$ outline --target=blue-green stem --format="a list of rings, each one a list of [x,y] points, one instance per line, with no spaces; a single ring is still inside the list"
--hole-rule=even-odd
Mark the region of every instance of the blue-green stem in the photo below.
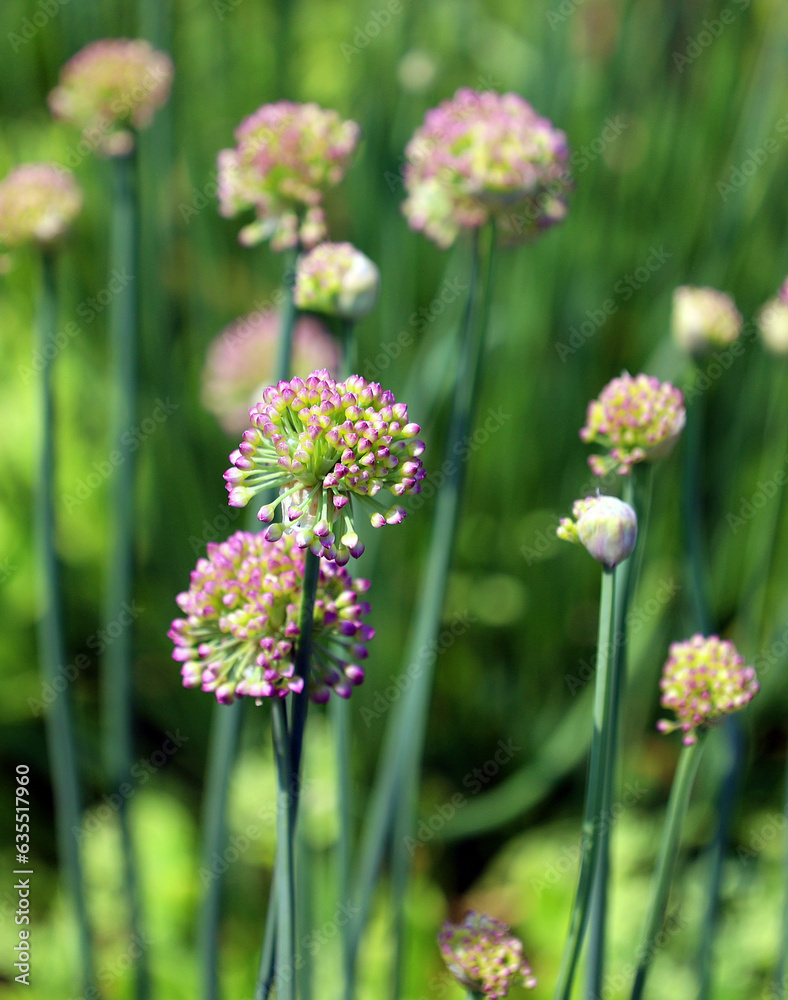
[[[408,768],[419,768],[424,717],[432,678],[432,664],[426,649],[438,626],[443,606],[445,587],[459,507],[463,470],[452,450],[462,428],[469,426],[475,397],[479,362],[483,345],[483,323],[476,332],[473,322],[477,304],[477,290],[480,259],[479,234],[474,234],[469,292],[463,322],[463,330],[452,420],[446,447],[452,470],[438,496],[432,535],[417,606],[419,610],[409,649],[408,664],[418,663],[415,681],[394,708],[386,729],[375,783],[367,812],[355,889],[357,915],[350,928],[350,996],[353,992],[359,945],[369,915],[375,885],[396,813],[404,803],[402,777],[406,755]],[[398,825],[401,830],[410,829],[411,818],[402,816]],[[398,851],[400,876],[408,860]],[[401,927],[401,908],[396,917]],[[490,262],[492,258],[492,238],[490,244]]]
[[[787,994],[788,980],[788,845],[785,846],[783,864],[784,868],[783,885],[784,897],[782,918],[780,952],[774,984],[776,996],[780,1000],[785,1000]],[[786,765],[784,799],[788,804],[788,760]]]
[[[295,965],[282,966],[284,947],[280,939],[283,915],[289,908],[294,910],[294,895],[286,906],[280,900],[283,892],[294,892],[294,884],[286,874],[286,863],[292,864],[293,848],[293,835],[296,826],[300,791],[300,769],[303,747],[303,737],[308,705],[308,682],[311,659],[311,641],[315,599],[319,579],[320,559],[311,552],[306,551],[303,591],[299,620],[299,637],[295,658],[295,674],[304,678],[304,688],[300,694],[293,695],[291,721],[288,733],[289,789],[288,807],[290,815],[288,825],[290,840],[286,850],[289,862],[279,859],[283,847],[282,840],[282,822],[279,816],[275,873],[269,894],[269,904],[262,952],[254,1000],[267,1000],[277,976],[295,982]],[[279,986],[276,1000],[286,1000],[287,995]],[[283,806],[280,799],[278,809]]]
[[[352,720],[349,701],[332,695],[329,706],[336,751],[338,832],[336,854],[336,883],[338,900],[343,903],[349,901],[351,893],[351,863],[353,847],[353,836],[351,780],[352,759],[351,754],[352,732]],[[354,335],[355,325],[351,319],[340,319],[340,330],[342,357],[340,378],[345,379],[356,371],[357,361],[356,339]],[[350,1000],[353,976],[353,960],[349,925],[345,921],[340,928],[340,941],[345,1000]]]
[[[41,428],[40,469],[35,515],[36,545],[41,583],[42,604],[37,625],[38,651],[42,678],[53,686],[66,659],[61,602],[60,567],[56,551],[54,489],[55,477],[53,359],[50,348],[57,334],[57,304],[55,258],[51,252],[45,251],[42,256],[42,290],[37,327],[39,356],[44,359],[41,374]],[[67,688],[57,693],[46,715],[46,730],[54,797],[58,850],[67,885],[76,910],[82,983],[85,995],[92,995],[94,984],[92,941],[84,889],[84,880],[78,839],[75,834],[81,823],[81,796],[76,743],[69,692]]]
[[[218,952],[223,877],[212,870],[214,858],[220,855],[225,844],[227,796],[243,718],[243,698],[229,706],[215,705],[213,713],[203,814],[203,867],[210,873],[198,919],[198,940],[200,944],[202,990],[205,1000],[218,1000],[220,993]],[[294,251],[286,260],[284,278],[286,297],[283,305],[275,379],[279,381],[289,377],[294,326],[298,315],[292,300],[293,271],[298,255]],[[261,964],[261,980],[270,984],[273,974],[275,921],[268,920]],[[255,513],[250,507],[247,529],[254,530],[260,528]],[[273,913],[275,879],[272,883],[268,912]]]
[[[640,1000],[657,947],[657,939],[663,926],[674,871],[680,845],[681,831],[686,815],[702,751],[704,738],[702,733],[697,742],[682,749],[670,794],[665,822],[646,915],[637,956],[638,966],[630,1000]]]
[[[593,730],[582,832],[581,861],[578,884],[554,996],[556,1000],[569,1000],[589,916],[592,890],[599,857],[600,831],[610,820],[602,811],[605,793],[605,782],[611,780],[613,762],[611,757],[609,736],[616,709],[615,656],[614,639],[616,575],[605,568],[602,574],[593,715]]]
[[[745,740],[737,713],[726,718],[722,730],[726,745],[728,765],[720,786],[716,813],[717,821],[714,839],[709,850],[708,886],[705,894],[706,906],[697,958],[699,985],[698,1000],[708,1000],[711,990],[713,966],[713,949],[719,913],[721,880],[725,855],[730,838],[735,806],[744,760]],[[705,397],[700,396],[689,409],[684,444],[685,452],[683,492],[683,507],[688,576],[690,583],[691,608],[694,628],[708,636],[714,628],[706,584],[706,562],[703,538],[702,495],[702,477],[704,446]]]
[[[593,881],[588,946],[587,995],[590,1000],[596,1000],[601,996],[604,977],[608,902],[608,886],[610,879],[610,848],[616,780],[616,765],[620,732],[620,711],[627,670],[627,612],[640,565],[644,538],[640,537],[634,554],[615,568],[615,602],[612,659],[612,712],[604,735],[606,761],[600,815],[598,859]],[[635,507],[635,470],[625,479],[622,497],[630,506]]]
[[[122,455],[112,481],[111,539],[104,613],[105,623],[117,621],[133,597],[135,525],[135,490],[134,455],[125,442],[134,425],[136,412],[138,317],[137,285],[134,281],[116,293],[111,304],[109,322],[112,391],[111,446]],[[106,649],[103,665],[103,698],[106,772],[113,793],[128,779],[133,760],[133,631],[127,625]],[[123,274],[138,274],[138,240],[135,153],[113,158],[113,200],[110,257],[111,267]],[[133,940],[144,940],[138,875],[126,796],[118,795],[121,803],[118,811],[123,857],[125,891]],[[142,948],[135,962],[136,1000],[145,1000],[151,992],[146,948]]]
[[[295,879],[293,855],[293,815],[292,804],[294,781],[290,738],[285,700],[275,697],[271,707],[273,740],[277,771],[277,820],[276,877],[276,956],[277,1000],[295,1000],[296,995],[295,910]]]

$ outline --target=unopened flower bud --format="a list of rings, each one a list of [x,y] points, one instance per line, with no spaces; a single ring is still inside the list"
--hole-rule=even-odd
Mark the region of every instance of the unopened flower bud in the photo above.
[[[609,496],[598,496],[576,501],[572,512],[574,520],[567,518],[562,519],[557,530],[558,538],[582,544],[590,554],[609,571],[632,555],[637,539],[637,517],[633,508],[622,500]]]

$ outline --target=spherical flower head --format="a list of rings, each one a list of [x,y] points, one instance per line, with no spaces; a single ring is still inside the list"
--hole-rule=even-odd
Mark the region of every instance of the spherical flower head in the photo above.
[[[359,140],[360,128],[356,122],[342,119],[336,111],[323,109],[314,103],[280,102],[264,105],[242,122],[235,132],[236,148],[222,150],[218,157],[218,189],[221,216],[232,217],[251,208],[255,211],[256,221],[240,230],[239,241],[248,247],[269,238],[274,251],[301,245],[312,247],[326,236],[322,203],[325,191],[341,182]]]
[[[598,442],[610,450],[607,456],[590,456],[589,464],[595,476],[603,476],[612,471],[628,476],[633,465],[639,462],[659,460],[669,454],[685,425],[686,415],[682,392],[669,383],[661,383],[657,378],[641,374],[634,377],[625,372],[619,377],[611,380],[597,399],[590,402],[587,410],[586,423],[579,435],[585,442]]]
[[[742,327],[742,318],[731,297],[712,288],[704,287],[682,286],[674,290],[673,297],[671,326],[673,337],[680,348],[692,356],[699,357],[711,350],[729,345],[739,337]]]
[[[769,352],[779,356],[788,356],[788,279],[781,287],[776,297],[768,301],[762,308],[757,317],[757,323],[764,346]]]
[[[590,554],[609,571],[630,556],[636,545],[638,527],[636,513],[630,505],[613,496],[595,496],[576,501],[573,506],[572,518],[562,518],[556,532],[559,538],[583,545]]]
[[[241,434],[249,425],[249,411],[275,377],[281,321],[281,313],[275,309],[256,311],[230,324],[209,346],[202,377],[202,401],[205,408],[216,416],[224,429],[233,434]],[[291,368],[293,374],[305,376],[316,368],[336,371],[339,364],[339,350],[336,341],[317,317],[299,316],[294,329]]]
[[[49,95],[49,105],[53,114],[81,129],[86,140],[105,155],[126,155],[134,146],[133,130],[143,129],[150,124],[156,110],[165,104],[169,96],[173,73],[173,63],[166,53],[156,50],[145,40],[105,39],[90,43],[69,60],[61,70],[59,85]]]
[[[690,746],[697,741],[697,728],[716,722],[721,718],[746,706],[760,689],[754,667],[746,665],[743,658],[732,643],[717,636],[705,637],[697,633],[688,640],[671,644],[660,684],[662,692],[661,701],[663,708],[674,710],[677,721],[660,720],[658,730],[667,733],[680,729],[684,734],[683,743]]]
[[[276,502],[260,507],[257,517],[270,525],[265,534],[270,538],[279,537],[284,529],[294,532],[297,545],[343,564],[363,553],[354,522],[355,506],[366,507],[373,527],[400,523],[406,515],[403,507],[382,502],[381,494],[388,492],[398,498],[420,492],[424,471],[420,458],[425,446],[416,438],[420,426],[409,422],[407,405],[395,401],[394,394],[356,375],[338,383],[324,370],[314,372],[305,380],[296,377],[265,388],[261,401],[249,411],[252,427],[245,432],[240,447],[229,456],[233,466],[224,474],[230,506],[244,506],[259,492],[273,488],[280,490]],[[283,504],[282,523],[274,523],[275,508]]]
[[[174,645],[173,659],[182,663],[183,685],[214,693],[220,703],[231,703],[236,697],[250,696],[260,704],[262,698],[303,691],[305,679],[296,675],[294,657],[300,634],[298,626],[303,589],[305,554],[289,535],[270,542],[262,534],[239,531],[222,543],[207,543],[207,557],[198,560],[188,590],[175,598],[185,617],[174,620],[168,634]],[[312,701],[327,702],[331,691],[345,699],[364,678],[364,669],[356,662],[367,657],[366,645],[375,632],[364,620],[371,607],[359,597],[370,587],[366,580],[352,579],[345,568],[321,560],[312,631],[312,662],[307,684]]]
[[[513,986],[520,985],[532,988],[538,985],[523,951],[523,943],[511,933],[508,925],[492,917],[470,911],[459,924],[445,922],[438,937],[441,953],[449,971],[463,986],[492,1000],[506,997]]]
[[[298,308],[327,314],[354,321],[360,320],[373,309],[377,301],[380,283],[380,273],[375,264],[363,253],[347,242],[339,243],[323,242],[300,258],[296,270],[294,297],[295,303]]]
[[[420,231],[443,248],[449,247],[463,229],[478,228],[494,217],[507,238],[530,238],[566,217],[566,198],[570,185],[567,164],[568,150],[565,134],[539,115],[526,100],[514,93],[478,92],[467,88],[458,90],[453,98],[428,111],[406,148],[405,185],[408,196],[402,207],[412,229]]]
[[[70,171],[49,164],[34,163],[23,165],[12,171],[0,184],[0,244],[8,249],[31,242],[44,246],[52,244],[62,236],[81,209],[83,201],[81,190]]]

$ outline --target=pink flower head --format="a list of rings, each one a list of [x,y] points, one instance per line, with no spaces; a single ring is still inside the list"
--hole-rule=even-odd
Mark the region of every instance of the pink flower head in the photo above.
[[[656,377],[640,374],[634,377],[625,372],[606,385],[598,398],[588,404],[586,423],[579,434],[583,441],[602,444],[610,452],[605,456],[594,455],[589,458],[589,465],[595,475],[602,476],[613,470],[622,475],[628,475],[633,465],[639,462],[659,460],[669,454],[685,425],[686,415],[682,392],[669,383],[661,383]]]
[[[262,698],[303,691],[304,679],[295,674],[294,645],[298,643],[300,607],[303,594],[305,554],[289,535],[270,542],[262,534],[239,531],[222,543],[207,543],[207,558],[198,559],[188,590],[175,598],[185,617],[174,620],[168,634],[175,646],[172,657],[182,664],[183,685],[215,693],[218,702],[230,703],[240,696],[254,697],[259,705]],[[367,657],[366,644],[375,633],[363,620],[371,608],[359,597],[370,587],[366,580],[352,579],[345,569],[323,559],[320,565],[312,631],[313,658],[307,684],[312,701],[327,702],[331,691],[346,699],[354,686],[363,682],[364,670],[356,661]]]
[[[512,934],[508,925],[492,917],[470,911],[459,924],[445,922],[438,937],[442,957],[452,975],[472,992],[493,1000],[506,997],[513,986],[520,985],[530,988],[537,986],[537,981],[523,952],[523,943]]]
[[[52,243],[62,236],[81,209],[83,200],[82,193],[71,172],[63,168],[47,164],[32,163],[22,165],[11,172],[0,184],[0,244],[10,249],[30,241],[45,245]]]
[[[494,217],[505,235],[514,238],[532,236],[566,217],[566,196],[570,186],[567,165],[568,150],[565,133],[555,129],[549,120],[539,116],[529,103],[517,94],[461,89],[451,99],[428,111],[406,148],[405,186],[408,196],[402,208],[412,228],[422,232],[444,249],[453,243],[462,229],[478,228]]]
[[[382,502],[384,492],[399,497],[420,492],[424,472],[420,458],[425,446],[416,437],[421,428],[408,420],[407,405],[397,402],[393,394],[355,374],[339,383],[324,370],[314,372],[305,380],[296,377],[265,388],[260,402],[250,410],[251,428],[245,431],[239,448],[229,456],[233,466],[224,474],[230,505],[243,507],[261,490],[279,489],[277,501],[260,507],[257,518],[270,525],[265,536],[276,539],[287,529],[295,531],[296,544],[342,564],[364,552],[355,527],[354,504],[366,507],[373,527],[400,523],[406,515],[403,507]],[[283,502],[283,523],[274,523],[275,508]]]
[[[325,191],[342,181],[361,134],[357,123],[342,119],[336,111],[322,109],[316,103],[280,102],[264,105],[242,122],[235,132],[236,148],[222,150],[218,157],[220,215],[231,217],[252,208],[257,220],[240,230],[239,241],[248,246],[270,238],[275,251],[301,244],[310,248],[326,235],[322,202]]]
[[[133,131],[148,127],[156,110],[166,103],[169,96],[173,73],[172,61],[166,53],[156,50],[145,40],[105,39],[88,44],[67,62],[61,70],[59,85],[48,95],[51,112],[81,129],[86,140],[105,155],[125,155],[134,147]]]
[[[680,728],[684,734],[683,741],[687,746],[697,742],[696,730],[746,706],[760,689],[754,667],[747,666],[733,644],[716,636],[706,638],[696,633],[688,641],[672,643],[660,683],[662,707],[675,711],[677,721],[660,720],[658,730],[667,733]]]
[[[281,316],[280,311],[273,309],[259,310],[230,324],[209,346],[202,378],[202,401],[206,409],[217,417],[222,427],[229,432],[240,434],[249,426],[249,411],[275,376]],[[300,316],[295,324],[291,371],[303,377],[316,368],[335,371],[339,363],[339,348],[330,333],[319,319],[309,316]]]

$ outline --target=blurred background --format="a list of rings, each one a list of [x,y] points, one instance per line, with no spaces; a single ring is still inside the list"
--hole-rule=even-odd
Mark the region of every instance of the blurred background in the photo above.
[[[0,17],[0,176],[24,160],[54,160],[73,167],[86,193],[85,208],[60,259],[61,328],[76,323],[56,359],[58,544],[65,580],[70,671],[86,794],[83,839],[102,997],[131,997],[130,958],[138,946],[149,953],[156,997],[177,1000],[199,996],[194,922],[201,890],[198,830],[213,698],[182,688],[166,633],[197,553],[241,524],[227,505],[221,475],[236,443],[200,405],[200,381],[207,345],[226,324],[268,299],[281,280],[282,260],[264,245],[248,251],[237,244],[238,223],[217,214],[215,161],[241,119],[262,103],[283,98],[316,101],[360,122],[365,136],[355,163],[326,205],[332,238],[351,240],[379,264],[383,277],[381,305],[359,328],[359,370],[392,389],[424,428],[427,469],[439,466],[456,328],[469,266],[467,243],[445,253],[408,229],[401,215],[403,147],[426,110],[462,86],[516,91],[568,133],[575,186],[567,221],[531,246],[501,251],[477,424],[488,428],[470,448],[467,488],[446,608],[428,736],[411,898],[407,998],[457,997],[434,943],[442,919],[481,907],[516,926],[540,981],[533,998],[551,996],[576,878],[599,586],[596,564],[554,539],[555,524],[588,485],[587,450],[578,437],[588,400],[624,368],[682,381],[686,373],[667,336],[671,293],[679,283],[710,284],[733,295],[747,322],[788,273],[786,179],[788,8],[778,1],[556,0],[552,3],[384,0],[343,3],[231,0],[4,0]],[[786,362],[767,358],[748,323],[743,354],[706,375],[707,441],[701,468],[707,572],[715,624],[761,672],[762,692],[742,718],[748,744],[723,875],[714,998],[764,997],[777,962],[784,888],[788,538],[775,476],[786,462],[780,431],[788,417]],[[134,636],[137,775],[130,806],[142,871],[148,937],[130,944],[119,894],[119,831],[98,770],[98,652],[112,634],[101,615],[110,490],[107,331],[109,164],[78,151],[78,136],[50,120],[45,101],[63,62],[91,39],[144,36],[175,59],[174,95],[139,141],[143,253],[136,281],[142,308]],[[31,507],[39,433],[33,328],[39,278],[37,256],[18,250],[0,275],[0,591],[1,735],[0,992],[14,992],[11,827],[14,767],[26,763],[31,771],[34,971],[29,1000],[78,996],[76,931],[70,902],[59,877],[34,632],[38,592],[31,550]],[[692,633],[680,508],[682,446],[657,469],[642,577],[633,603],[621,805],[616,830],[610,999],[625,995],[679,740],[658,735],[658,676],[670,642]],[[252,995],[273,857],[273,765],[265,710],[246,710],[241,753],[230,791],[230,835],[222,942],[222,982],[228,1000]],[[353,694],[354,793],[360,819],[398,679],[439,476],[416,514],[375,540],[368,564],[376,639],[365,684]],[[673,898],[671,923],[649,987],[652,1000],[694,996],[696,958],[726,744],[718,731],[709,741],[685,833],[687,848]],[[308,726],[304,812],[314,864],[315,996],[338,977],[337,918],[330,853],[336,836],[330,731],[320,708]],[[392,949],[389,898],[379,896],[362,955],[361,997],[385,995]]]

